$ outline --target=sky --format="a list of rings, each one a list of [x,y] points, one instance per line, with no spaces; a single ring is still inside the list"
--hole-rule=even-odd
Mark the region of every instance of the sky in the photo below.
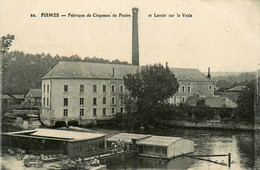
[[[8,34],[15,34],[15,40],[9,51],[17,50],[32,54],[41,53],[48,53],[52,55],[69,56],[76,54],[82,58],[87,57],[98,57],[111,60],[117,59],[131,63],[132,33],[132,17],[118,17],[119,13],[131,15],[133,6],[139,8],[138,22],[139,24],[139,43],[140,65],[159,63],[165,64],[166,61],[170,67],[191,68],[197,68],[206,73],[208,66],[213,71],[231,72],[254,71],[259,68],[260,58],[260,1],[254,0],[231,0],[227,1],[221,0],[165,0],[163,1],[151,0],[75,0],[0,0],[0,26],[1,36]],[[92,17],[68,17],[68,13],[81,14],[90,14]],[[117,14],[117,17],[93,17],[93,13],[100,14]],[[59,17],[41,17],[41,13],[59,13]],[[167,17],[153,17],[158,14],[166,14]],[[192,15],[192,17],[182,17],[183,13]],[[38,17],[29,17],[33,13]],[[168,16],[174,13],[174,17]],[[180,13],[180,17],[175,16]],[[61,15],[66,15],[66,17],[61,17]],[[152,13],[152,17],[148,16]]]

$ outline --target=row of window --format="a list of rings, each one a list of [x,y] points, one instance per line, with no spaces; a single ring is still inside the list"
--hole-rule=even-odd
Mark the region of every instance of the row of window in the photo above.
[[[68,116],[68,109],[64,109],[63,112],[63,116],[66,117]],[[95,108],[93,108],[93,117],[96,117],[97,115],[97,109]],[[82,116],[84,116],[84,109],[80,109],[79,111],[79,115]],[[111,114],[115,114],[116,109],[117,108],[113,107],[111,109]],[[106,116],[106,110],[108,109],[104,108],[102,110],[103,116]],[[124,107],[120,107],[120,112],[123,113],[124,113]]]
[[[63,104],[65,105],[63,106],[68,106],[68,98],[64,98]],[[84,98],[80,98],[79,103],[82,107],[84,104]],[[116,100],[115,97],[112,97],[111,99],[111,103],[114,104],[116,104]],[[93,98],[93,105],[97,105],[97,98]],[[103,104],[106,104],[106,98],[104,97],[102,101]],[[120,100],[121,105],[122,104],[124,104],[124,101],[122,97]]]
[[[44,85],[43,88],[44,94],[46,91],[46,85]],[[47,85],[47,93],[49,93],[49,85]]]
[[[116,92],[116,85],[111,85],[111,92],[114,93]],[[80,91],[82,94],[85,90],[85,89],[84,85],[80,85]],[[69,85],[64,85],[64,92],[67,93],[69,89],[68,86]],[[93,92],[96,93],[98,88],[98,87],[97,85],[93,85]],[[120,85],[120,92],[123,93],[124,91],[124,86],[122,85]],[[102,87],[103,92],[106,92],[107,91],[106,86],[107,85],[103,85],[103,89]]]
[[[49,98],[47,98],[45,99],[45,97],[43,98],[43,106],[45,106],[45,104],[47,105],[47,107],[49,106]],[[45,102],[46,101],[46,103]],[[46,100],[47,99],[47,100]]]
[[[170,98],[169,99],[169,103],[173,103],[178,104],[182,102],[182,103],[186,102],[186,96],[176,96],[175,100],[176,99],[174,102],[174,97]]]
[[[181,93],[179,92],[185,93],[186,91],[186,86],[182,85],[184,86],[179,87],[177,92],[178,92]],[[191,93],[191,86],[187,86],[187,92],[190,93]]]
[[[183,93],[187,93],[185,92],[191,93],[191,86],[189,85],[188,84],[187,89],[185,85],[181,85],[183,86],[179,87],[177,92],[180,93],[180,92]],[[209,84],[208,89],[211,90],[213,89],[211,84],[210,86]]]

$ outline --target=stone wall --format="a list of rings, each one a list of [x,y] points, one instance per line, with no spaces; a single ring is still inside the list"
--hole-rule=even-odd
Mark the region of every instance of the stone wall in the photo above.
[[[252,130],[254,129],[254,125],[253,123],[243,122],[240,123],[236,122],[213,122],[215,121],[207,122],[199,122],[181,121],[174,121],[166,120],[162,122],[164,123],[164,124],[169,126],[178,127],[198,128],[213,129],[233,130]]]

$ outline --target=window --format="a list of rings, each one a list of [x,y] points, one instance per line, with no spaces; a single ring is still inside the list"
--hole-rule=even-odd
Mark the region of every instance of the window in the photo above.
[[[80,105],[84,105],[84,98],[80,98]]]
[[[180,96],[176,96],[176,104],[179,104],[180,102]]]
[[[115,104],[115,98],[113,96],[112,100],[112,104]]]
[[[122,84],[120,87],[120,92],[123,93],[124,91],[124,86]]]
[[[47,106],[49,106],[49,98],[47,98]]]
[[[64,92],[68,92],[68,85],[64,85]]]
[[[64,109],[63,112],[64,116],[68,116],[68,109]]]
[[[184,103],[186,98],[185,96],[182,96],[182,103]]]
[[[64,106],[68,106],[68,98],[64,98]]]
[[[123,104],[124,102],[124,100],[123,96],[120,96],[120,103]]]
[[[103,108],[103,115],[106,115],[106,108]]]
[[[185,93],[185,86],[182,86],[182,93]]]
[[[84,116],[84,109],[80,109],[80,116]]]
[[[212,90],[212,86],[210,84],[209,86],[209,90]]]
[[[45,92],[45,85],[43,86],[44,90],[44,94]]]
[[[124,107],[121,107],[120,110],[121,113],[125,112],[124,111]]]
[[[96,117],[97,116],[96,111],[97,111],[96,108],[93,108],[93,116]]]
[[[112,107],[111,112],[113,115],[115,113],[115,109],[116,108]]]
[[[187,86],[187,92],[190,93],[191,93],[191,86]]]
[[[97,105],[97,98],[93,98],[93,105]]]
[[[180,92],[180,88],[179,86],[177,92]]]
[[[96,93],[97,91],[97,85],[93,85],[93,92]]]
[[[111,88],[112,93],[116,92],[115,91],[115,85],[112,85]]]
[[[49,85],[47,85],[47,93],[49,93]]]
[[[80,92],[84,92],[84,85],[80,85]]]
[[[45,96],[43,99],[43,106],[45,106]]]
[[[103,104],[106,104],[106,98],[103,98]]]
[[[106,92],[106,85],[103,85],[103,92]]]

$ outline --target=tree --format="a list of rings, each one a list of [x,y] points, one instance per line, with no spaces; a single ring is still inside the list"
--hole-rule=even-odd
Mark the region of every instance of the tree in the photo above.
[[[243,89],[240,94],[237,101],[238,106],[236,114],[236,118],[248,121],[253,121],[254,119],[254,103],[255,85],[255,80],[251,81],[245,86],[247,87]]]
[[[175,76],[169,69],[168,67],[164,68],[161,64],[157,65],[151,66],[146,66],[141,69],[141,71],[137,70],[136,74],[127,74],[124,78],[124,83],[126,88],[129,92],[131,100],[129,101],[134,102],[134,107],[132,106],[131,108],[136,108],[133,110],[125,110],[131,112],[134,117],[138,117],[137,121],[130,123],[138,126],[142,124],[153,125],[153,126],[159,123],[159,119],[160,115],[158,114],[160,110],[162,104],[167,104],[166,100],[174,95],[178,89],[179,85]],[[125,104],[128,105],[128,103]]]
[[[15,36],[13,35],[7,34],[9,35],[3,36],[2,35],[1,42],[1,50],[2,50],[6,51],[10,49],[9,48],[12,44],[12,43],[15,38]]]
[[[219,87],[219,90],[217,91],[225,91],[232,86],[231,82],[224,80],[218,80],[216,84],[217,87]]]

